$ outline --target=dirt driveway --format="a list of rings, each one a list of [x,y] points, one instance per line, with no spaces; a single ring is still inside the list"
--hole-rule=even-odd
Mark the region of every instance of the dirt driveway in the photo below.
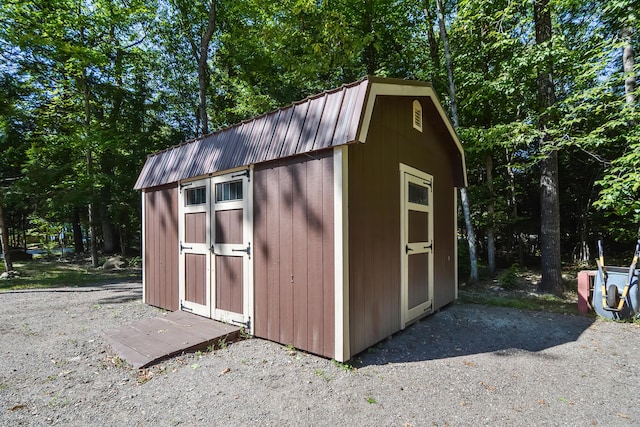
[[[101,332],[143,318],[158,315],[161,311],[141,303],[141,286],[138,282],[71,289],[0,293],[0,425],[305,425],[490,426],[503,425],[640,426],[640,326],[633,324],[620,324],[592,318],[473,305],[454,304],[354,358],[354,369],[260,339],[248,339],[210,353],[184,355],[142,372],[134,371],[113,356]]]

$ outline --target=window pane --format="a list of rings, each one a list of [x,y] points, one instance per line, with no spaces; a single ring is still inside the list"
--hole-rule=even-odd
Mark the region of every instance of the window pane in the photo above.
[[[185,206],[196,205],[202,204],[206,203],[206,187],[199,187],[192,189],[187,189],[186,192],[185,202]]]
[[[427,206],[429,205],[428,188],[409,182],[409,189],[408,187],[409,192],[408,199],[410,203],[414,203],[423,205]]]
[[[216,202],[230,201],[237,200],[242,200],[243,198],[242,181],[235,181],[231,182],[220,183],[216,184]]]

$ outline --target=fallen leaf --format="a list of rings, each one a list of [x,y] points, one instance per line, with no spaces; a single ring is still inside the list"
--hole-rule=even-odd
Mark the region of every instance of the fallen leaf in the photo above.
[[[23,409],[27,407],[25,404],[19,404],[10,408],[10,411],[15,411],[21,409]]]
[[[219,376],[221,376],[231,371],[231,369],[227,367],[228,368],[226,368],[222,371],[219,373]]]
[[[475,367],[477,366],[474,362],[466,361],[463,363],[467,366],[471,367]]]
[[[618,412],[617,414],[616,412],[616,415],[622,418],[628,419],[631,417],[627,414]]]

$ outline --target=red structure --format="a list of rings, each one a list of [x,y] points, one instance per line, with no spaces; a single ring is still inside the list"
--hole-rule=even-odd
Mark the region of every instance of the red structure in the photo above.
[[[578,273],[578,309],[579,313],[588,313],[593,309],[591,304],[593,293],[593,289],[595,276],[598,272],[595,270],[583,270]]]

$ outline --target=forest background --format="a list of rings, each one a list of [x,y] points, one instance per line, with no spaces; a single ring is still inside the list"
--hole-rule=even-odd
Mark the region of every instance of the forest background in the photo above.
[[[46,243],[65,232],[76,253],[88,251],[95,265],[97,252],[140,254],[140,196],[132,187],[148,154],[285,105],[305,97],[371,75],[432,82],[455,125],[466,152],[469,184],[467,225],[461,210],[459,225],[461,278],[475,280],[512,264],[543,269],[543,289],[561,292],[560,262],[586,262],[594,257],[596,238],[604,236],[607,250],[628,253],[638,235],[640,220],[640,135],[634,50],[639,41],[638,20],[640,1],[532,0],[296,0],[270,1],[262,0],[0,0],[0,220],[4,246],[25,249],[37,235]]]

